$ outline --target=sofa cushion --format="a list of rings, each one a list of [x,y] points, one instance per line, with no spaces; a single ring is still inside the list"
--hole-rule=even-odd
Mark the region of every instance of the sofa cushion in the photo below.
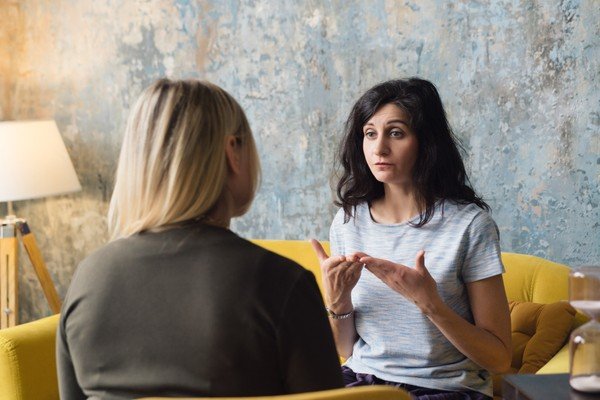
[[[544,365],[559,351],[566,341],[572,329],[576,311],[568,302],[558,302],[547,304],[514,301],[509,303],[511,317],[513,354],[512,367],[519,373],[535,373]]]
[[[507,373],[512,374],[519,373],[534,374],[550,360],[563,346],[567,340],[574,324],[576,311],[568,302],[564,301],[547,304],[541,304],[529,302],[510,301],[509,306],[511,321],[512,342],[513,356],[511,366]],[[501,375],[495,375],[494,380],[494,396],[500,396]]]

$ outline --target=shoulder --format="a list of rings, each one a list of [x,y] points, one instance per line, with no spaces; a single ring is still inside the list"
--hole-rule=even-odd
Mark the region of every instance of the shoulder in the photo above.
[[[333,227],[338,227],[342,225],[352,225],[364,223],[366,221],[370,220],[369,206],[367,202],[364,202],[357,205],[353,211],[353,216],[352,214],[347,222],[345,220],[345,213],[343,208],[339,208],[334,217],[332,224]]]
[[[259,264],[270,265],[283,265],[293,269],[303,268],[291,260],[266,249],[250,241],[239,236],[231,231],[220,228],[208,227],[203,227],[196,229],[176,229],[169,231],[137,235],[116,240],[101,247],[90,254],[80,264],[79,269],[87,270],[99,265],[105,267],[128,264],[131,259],[140,259],[140,257],[159,257],[168,256],[172,257],[181,256],[186,254],[216,257],[224,257],[223,261],[239,262],[248,266]]]
[[[256,283],[260,281],[262,285],[273,285],[277,287],[276,291],[283,290],[291,290],[298,280],[303,278],[307,275],[313,276],[313,273],[309,271],[295,261],[282,255],[261,246],[249,240],[238,237],[236,245],[237,253],[235,264],[242,265],[245,272],[249,279]]]
[[[123,238],[108,243],[98,248],[81,260],[76,268],[68,288],[63,304],[63,314],[67,314],[67,307],[71,303],[77,303],[78,300],[89,295],[93,292],[99,292],[103,291],[108,281],[118,275],[122,265],[127,265],[130,260],[130,256],[138,241],[133,238]]]
[[[495,240],[499,240],[499,230],[494,220],[489,212],[472,203],[466,204],[458,204],[454,202],[446,201],[438,206],[433,226],[452,236],[461,235],[465,241],[471,241],[479,237],[483,238],[487,237]]]
[[[88,294],[114,286],[114,282],[145,279],[155,271],[167,269],[172,272],[174,281],[181,281],[185,276],[202,277],[220,282],[235,282],[236,285],[243,281],[247,286],[282,292],[289,291],[307,271],[294,261],[266,249],[227,230],[218,230],[210,228],[185,229],[138,235],[113,241],[94,251],[80,263],[70,285],[72,296]]]
[[[343,208],[339,208],[334,217],[331,225],[333,226],[331,227],[338,227],[341,225],[343,225],[345,217],[345,213]]]
[[[468,225],[484,223],[484,224],[495,223],[490,213],[484,209],[481,208],[474,203],[462,204],[450,201],[446,201],[437,206],[443,217],[456,223],[464,224]]]
[[[468,204],[465,209],[465,214],[468,215],[469,229],[472,235],[476,235],[482,233],[486,234],[490,234],[498,236],[498,229],[496,223],[488,211],[481,208],[474,204]]]
[[[294,261],[288,258],[274,252],[266,249],[254,243],[244,239],[245,244],[244,245],[249,254],[253,254],[258,264],[265,268],[281,270],[288,270],[289,273],[296,275],[305,271],[304,268]]]
[[[108,243],[98,248],[84,258],[79,264],[77,270],[77,274],[93,272],[99,268],[97,267],[110,265],[127,257],[138,245],[138,240],[134,237],[129,237],[116,240]]]
[[[306,269],[296,262],[288,258],[266,249],[254,243],[245,240],[244,246],[247,246],[247,250],[248,260],[255,260],[248,262],[243,268],[248,271],[248,276],[245,281],[246,285],[255,287],[257,298],[266,299],[266,303],[273,304],[278,304],[284,308],[290,299],[298,296],[306,298],[306,297],[316,296],[320,298],[320,294],[317,282],[313,272]]]

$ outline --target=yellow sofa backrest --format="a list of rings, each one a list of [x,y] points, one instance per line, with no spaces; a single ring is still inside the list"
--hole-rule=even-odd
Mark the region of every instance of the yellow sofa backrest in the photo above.
[[[0,400],[59,400],[55,360],[55,337],[58,320],[58,314],[36,321],[0,331]],[[503,252],[502,257],[507,271],[504,277],[508,300],[531,301],[541,303],[548,303],[568,299],[568,267],[537,257]],[[313,272],[322,291],[321,275],[318,261],[308,241],[276,240],[253,240],[256,244],[295,261],[312,272]],[[323,242],[324,247],[329,253],[329,243]]]
[[[534,302],[545,304],[568,299],[568,277],[570,269],[566,266],[535,256],[513,253],[502,253],[502,260],[506,268],[506,272],[503,276],[507,294],[509,300]],[[315,274],[319,286],[322,290],[322,283],[319,265],[318,261],[308,241],[280,240],[253,240],[254,243],[293,260]],[[329,253],[330,249],[329,242],[322,242],[324,248]]]
[[[564,265],[553,262],[539,257],[528,255],[512,253],[502,253],[502,260],[506,268],[506,272],[503,276],[508,300],[532,302],[546,304],[564,300],[568,300],[568,280],[570,268]]]

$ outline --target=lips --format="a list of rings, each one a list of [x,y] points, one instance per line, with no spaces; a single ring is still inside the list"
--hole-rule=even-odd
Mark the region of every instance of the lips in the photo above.
[[[384,172],[385,171],[389,171],[394,169],[394,164],[390,163],[382,162],[378,162],[377,164],[376,162],[372,168],[376,171]]]

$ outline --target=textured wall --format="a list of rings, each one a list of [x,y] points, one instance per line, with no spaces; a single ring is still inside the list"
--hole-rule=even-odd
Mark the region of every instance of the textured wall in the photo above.
[[[361,92],[381,80],[418,74],[437,83],[457,134],[464,142],[474,185],[489,201],[501,230],[503,250],[535,254],[572,265],[600,262],[599,212],[600,136],[599,46],[600,16],[596,0],[482,1],[409,0],[405,1],[318,1],[66,0],[0,0],[0,119],[56,118],[83,186],[83,193],[50,199],[16,203],[17,214],[28,218],[60,292],[64,296],[77,262],[107,239],[105,217],[120,142],[129,106],[143,88],[159,76],[199,77],[213,81],[230,91],[248,112],[263,162],[263,183],[251,212],[232,226],[245,237],[304,239],[314,236],[325,240],[334,210],[329,180],[343,120]],[[49,313],[30,264],[23,260],[21,287],[22,320],[29,320]]]

